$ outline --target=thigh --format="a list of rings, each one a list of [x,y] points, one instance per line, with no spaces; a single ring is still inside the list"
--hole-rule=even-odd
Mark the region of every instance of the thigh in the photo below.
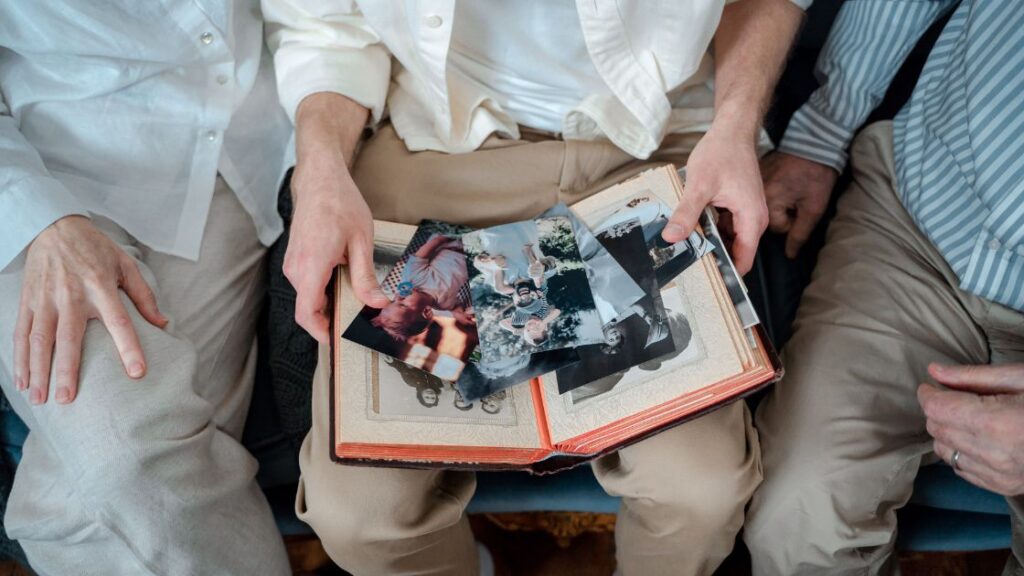
[[[196,351],[197,365],[194,384],[197,392],[217,407],[215,423],[236,437],[240,436],[248,406],[255,367],[255,341],[256,327],[266,290],[264,260],[266,249],[259,240],[253,220],[223,179],[218,176],[198,261],[194,261],[154,251],[139,245],[139,257],[152,274],[153,281],[159,286],[158,301],[162,312],[171,320],[168,331],[191,343]]]
[[[362,146],[353,169],[353,177],[376,219],[417,225],[423,219],[435,219],[478,227],[532,218],[556,203],[565,143],[555,140],[509,140],[491,136],[480,149],[468,153],[450,154],[431,151],[410,152],[391,126],[386,124]]]
[[[918,230],[897,197],[893,183],[891,131],[875,125],[859,137],[853,150],[854,179],[841,200],[810,285],[805,291],[783,360],[787,374],[760,406],[757,416],[768,482],[779,490],[807,488],[830,492],[835,508],[851,521],[876,516],[883,500],[899,505],[908,498],[920,459],[932,450],[916,395],[917,384],[927,381],[928,362],[987,363],[988,347],[971,306],[957,289],[955,277],[942,258]]]

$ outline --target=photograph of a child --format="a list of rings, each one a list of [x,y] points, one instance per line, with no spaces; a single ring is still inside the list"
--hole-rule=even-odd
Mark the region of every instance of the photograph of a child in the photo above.
[[[478,339],[469,293],[466,261],[460,237],[466,228],[433,221],[426,221],[421,224],[403,255],[382,282],[382,288],[392,301],[381,309],[365,307],[343,334],[344,338],[403,361],[445,380],[456,380],[463,370],[471,352],[475,349]]]
[[[602,326],[605,340],[602,344],[585,346],[578,349],[580,361],[557,370],[558,391],[563,394],[597,380],[670,353],[675,349],[674,341],[669,328],[669,320],[665,310],[640,223],[635,219],[611,227],[600,234],[597,238],[613,256],[624,265],[626,273],[647,290],[644,298],[632,305],[626,313]]]
[[[650,257],[653,262],[659,287],[663,287],[714,248],[696,229],[685,239],[672,245],[662,239],[661,234],[672,213],[671,208],[652,193],[640,193],[610,208],[606,214],[599,218],[595,233],[599,235],[611,227],[633,219],[640,220]]]
[[[596,307],[570,220],[565,217],[543,217],[533,220],[496,226],[463,235],[463,243],[470,275],[470,292],[480,338],[480,364],[492,364],[506,359],[547,351],[603,341],[600,316]]]
[[[414,421],[439,421],[475,423],[490,425],[514,425],[516,421],[515,411],[511,404],[513,391],[504,390],[473,401],[465,399],[454,385],[392,358],[374,353],[370,361],[374,364],[373,377],[368,379],[370,416],[375,419]]]

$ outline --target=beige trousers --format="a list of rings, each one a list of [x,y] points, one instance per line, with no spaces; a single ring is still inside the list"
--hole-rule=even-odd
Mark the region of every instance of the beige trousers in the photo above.
[[[255,367],[255,326],[264,291],[263,254],[252,220],[223,181],[218,180],[198,263],[151,251],[109,220],[94,218],[98,227],[135,259],[156,294],[160,309],[171,321],[166,331],[148,324],[122,294],[148,361],[148,376],[137,382],[127,377],[105,326],[91,320],[84,339],[79,394],[71,405],[58,405],[52,398],[44,405],[34,406],[12,385],[12,340],[22,282],[21,272],[0,275],[0,377],[5,395],[30,429],[4,518],[8,534],[21,542],[35,571],[44,576],[181,575],[282,576],[290,572],[283,544],[270,510],[255,480],[256,463],[239,442],[249,403]]]
[[[761,478],[757,439],[745,404],[740,402],[600,459],[592,468],[606,491],[623,499],[616,530],[619,570],[626,576],[710,574],[729,553],[743,521],[745,505]],[[571,203],[651,166],[668,162],[684,163],[700,135],[670,137],[651,161],[636,161],[609,144],[556,140],[528,131],[520,142],[492,138],[474,153],[452,155],[430,152],[409,153],[390,127],[385,127],[364,145],[353,173],[376,218],[416,223],[424,217],[477,225],[531,218],[560,200]],[[329,458],[328,361],[323,349],[314,381],[313,427],[299,452],[302,477],[296,502],[299,516],[316,530],[334,561],[356,575],[476,575],[477,553],[464,510],[475,490],[475,475],[465,472],[353,467],[334,464]]]
[[[842,197],[810,286],[803,295],[793,335],[785,350],[786,375],[760,406],[757,413],[766,478],[753,499],[745,533],[757,575],[842,574],[883,574],[892,570],[897,510],[908,501],[919,466],[936,461],[916,394],[917,384],[930,380],[925,369],[930,362],[980,364],[1024,361],[1024,315],[959,290],[957,277],[903,208],[894,188],[892,129],[890,122],[870,126],[857,138],[852,151],[853,182]]]

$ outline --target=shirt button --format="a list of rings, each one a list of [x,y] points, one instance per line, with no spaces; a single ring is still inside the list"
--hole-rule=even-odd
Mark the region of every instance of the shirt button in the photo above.
[[[428,27],[433,28],[438,28],[442,26],[443,20],[439,15],[433,15],[426,18],[425,22]]]
[[[228,75],[217,75],[216,80],[218,84],[223,85],[227,84],[229,80]]]
[[[213,42],[214,38],[213,34],[209,32],[204,32],[200,37],[200,41],[205,45],[209,45]]]
[[[212,130],[207,132],[206,132],[205,136],[208,141],[212,142],[216,141],[217,137],[217,132]]]
[[[989,249],[994,250],[992,251],[998,250],[1001,248],[1001,244],[998,239],[993,239],[989,241],[988,245]]]

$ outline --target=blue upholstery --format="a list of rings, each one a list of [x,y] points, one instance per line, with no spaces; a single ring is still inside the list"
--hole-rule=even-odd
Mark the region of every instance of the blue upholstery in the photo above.
[[[902,549],[920,551],[979,550],[1008,548],[1010,544],[1010,522],[1007,505],[1003,498],[970,485],[958,477],[946,465],[925,466],[919,474],[911,502],[900,514],[900,533],[899,544]],[[581,466],[569,471],[551,476],[533,477],[523,472],[479,473],[477,494],[468,507],[471,513],[493,513],[535,511],[568,511],[616,513],[619,500],[606,495],[587,466]],[[247,445],[261,463],[258,479],[265,490],[283,534],[290,535],[309,533],[309,528],[295,517],[293,509],[294,490],[299,471],[294,450],[273,433],[272,426],[256,426],[268,428],[260,433],[247,430]],[[17,463],[28,431],[22,422],[13,412],[5,411],[0,414],[0,443],[7,456]]]

